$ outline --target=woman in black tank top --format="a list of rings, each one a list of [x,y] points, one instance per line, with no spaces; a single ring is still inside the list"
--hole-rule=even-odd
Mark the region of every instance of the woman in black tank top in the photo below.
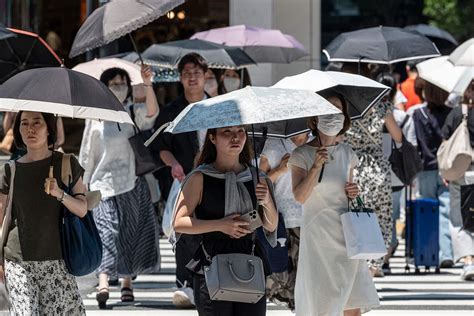
[[[238,218],[241,214],[226,215],[226,179],[222,177],[216,177],[197,171],[189,176],[185,182],[177,202],[175,219],[173,224],[176,232],[201,236],[203,245],[210,256],[228,253],[243,253],[250,254],[254,243],[252,236],[253,232],[247,229],[248,223]],[[237,176],[249,168],[252,155],[244,127],[238,126],[208,130],[198,165],[205,164],[211,165],[221,175],[231,172]],[[195,302],[199,315],[266,315],[266,296],[255,304],[220,301],[211,301],[209,295],[203,274],[202,267],[210,264],[203,252],[202,246],[196,250],[194,258],[187,266],[194,274],[194,292]],[[259,204],[263,206],[263,229],[269,232],[274,232],[278,222],[278,216],[272,196],[266,181],[263,179],[255,186],[252,180],[243,183],[249,194],[254,208]],[[257,239],[255,242],[255,255],[261,258],[264,263],[264,269],[267,276],[271,273],[265,254]]]

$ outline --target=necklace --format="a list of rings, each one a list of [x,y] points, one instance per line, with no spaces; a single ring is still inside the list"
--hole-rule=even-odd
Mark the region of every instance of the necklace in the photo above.
[[[328,159],[327,163],[334,160],[334,156],[333,155],[336,148],[337,144],[333,144],[335,145],[329,146],[327,147],[332,147],[332,151],[330,153],[328,149]]]

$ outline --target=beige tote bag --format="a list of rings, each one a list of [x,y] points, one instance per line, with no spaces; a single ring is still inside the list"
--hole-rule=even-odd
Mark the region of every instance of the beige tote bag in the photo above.
[[[461,123],[448,140],[442,143],[438,150],[437,155],[438,167],[442,177],[447,180],[450,181],[456,180],[462,177],[469,168],[474,158],[474,149],[471,147],[469,133],[467,125],[467,106],[462,103],[462,112],[463,118]]]

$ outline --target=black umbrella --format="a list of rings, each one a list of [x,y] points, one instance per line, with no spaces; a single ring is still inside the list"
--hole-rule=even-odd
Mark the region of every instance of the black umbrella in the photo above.
[[[37,34],[21,30],[11,29],[7,29],[14,33],[15,37],[10,37],[0,40],[0,83],[1,83],[17,73],[26,69],[44,67],[60,66],[62,62],[61,60],[47,43],[39,36]]]
[[[43,68],[25,70],[12,77],[0,86],[0,111],[16,112],[21,111],[30,111],[50,113],[65,117],[91,119],[134,124],[124,107],[107,86],[93,77],[61,67],[47,67]],[[49,177],[53,177],[53,156],[52,154],[49,172]]]
[[[114,0],[98,8],[88,17],[79,30],[75,38],[69,55],[71,58],[93,49],[109,43],[157,19],[185,1],[183,0]],[[134,45],[133,39],[131,38]]]
[[[381,26],[379,27],[368,28],[350,32],[343,33],[336,37],[323,51],[330,62],[357,62],[383,64],[390,64],[403,61],[441,56],[435,44],[426,37],[420,34],[394,27],[387,27]]]
[[[16,35],[7,28],[2,24],[0,22],[0,40],[4,40],[3,39],[16,36]]]
[[[180,59],[186,54],[194,52],[199,54],[206,59],[210,68],[215,68],[239,69],[256,63],[241,49],[237,47],[232,47],[201,40],[194,39],[192,40],[182,40],[169,42],[161,44],[155,44],[151,46],[143,52],[143,56],[145,63],[157,66],[173,68],[177,67]]]
[[[0,85],[0,111],[16,112],[21,111],[33,111],[50,113],[66,117],[110,121],[134,124],[124,107],[107,86],[93,77],[75,71],[60,67],[48,67],[28,70],[19,73]]]

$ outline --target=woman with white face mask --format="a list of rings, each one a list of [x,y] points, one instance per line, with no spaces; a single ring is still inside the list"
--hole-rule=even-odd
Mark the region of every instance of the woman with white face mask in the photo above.
[[[250,77],[248,72],[246,68],[237,71],[232,69],[227,69],[224,71],[223,78],[223,83],[227,92],[231,92],[244,87],[251,85]],[[243,83],[241,76],[243,73]]]
[[[109,122],[87,121],[80,150],[79,162],[85,169],[84,180],[91,190],[100,190],[102,194],[102,200],[93,213],[103,244],[103,256],[102,263],[96,272],[99,278],[99,284],[96,298],[100,308],[105,308],[108,297],[109,280],[118,280],[119,277],[123,278],[121,289],[121,302],[129,302],[134,300],[131,278],[147,269],[155,269],[159,264],[159,246],[156,242],[158,238],[158,229],[156,225],[156,214],[150,198],[150,192],[144,177],[136,177],[135,172],[135,156],[128,139],[137,133],[131,124],[120,124]],[[118,68],[112,68],[105,71],[101,76],[100,80],[109,87],[112,92],[134,118],[136,125],[141,130],[146,130],[152,128],[159,111],[151,80],[153,74],[148,66],[142,66],[141,73],[146,91],[146,103],[132,103],[131,94],[132,90],[130,77],[125,70]]]
[[[344,113],[311,118],[308,125],[316,139],[295,149],[288,162],[292,176],[292,187],[295,200],[303,205],[300,233],[300,248],[295,290],[296,316],[311,315],[361,315],[360,309],[380,305],[377,293],[364,260],[349,259],[346,251],[340,215],[347,212],[348,200],[356,197],[359,191],[357,185],[352,182],[353,169],[358,163],[358,159],[354,151],[346,144],[336,142],[337,136],[343,135],[350,126],[350,119],[344,97],[333,93],[326,99]],[[324,166],[324,171],[321,181],[318,181]]]

